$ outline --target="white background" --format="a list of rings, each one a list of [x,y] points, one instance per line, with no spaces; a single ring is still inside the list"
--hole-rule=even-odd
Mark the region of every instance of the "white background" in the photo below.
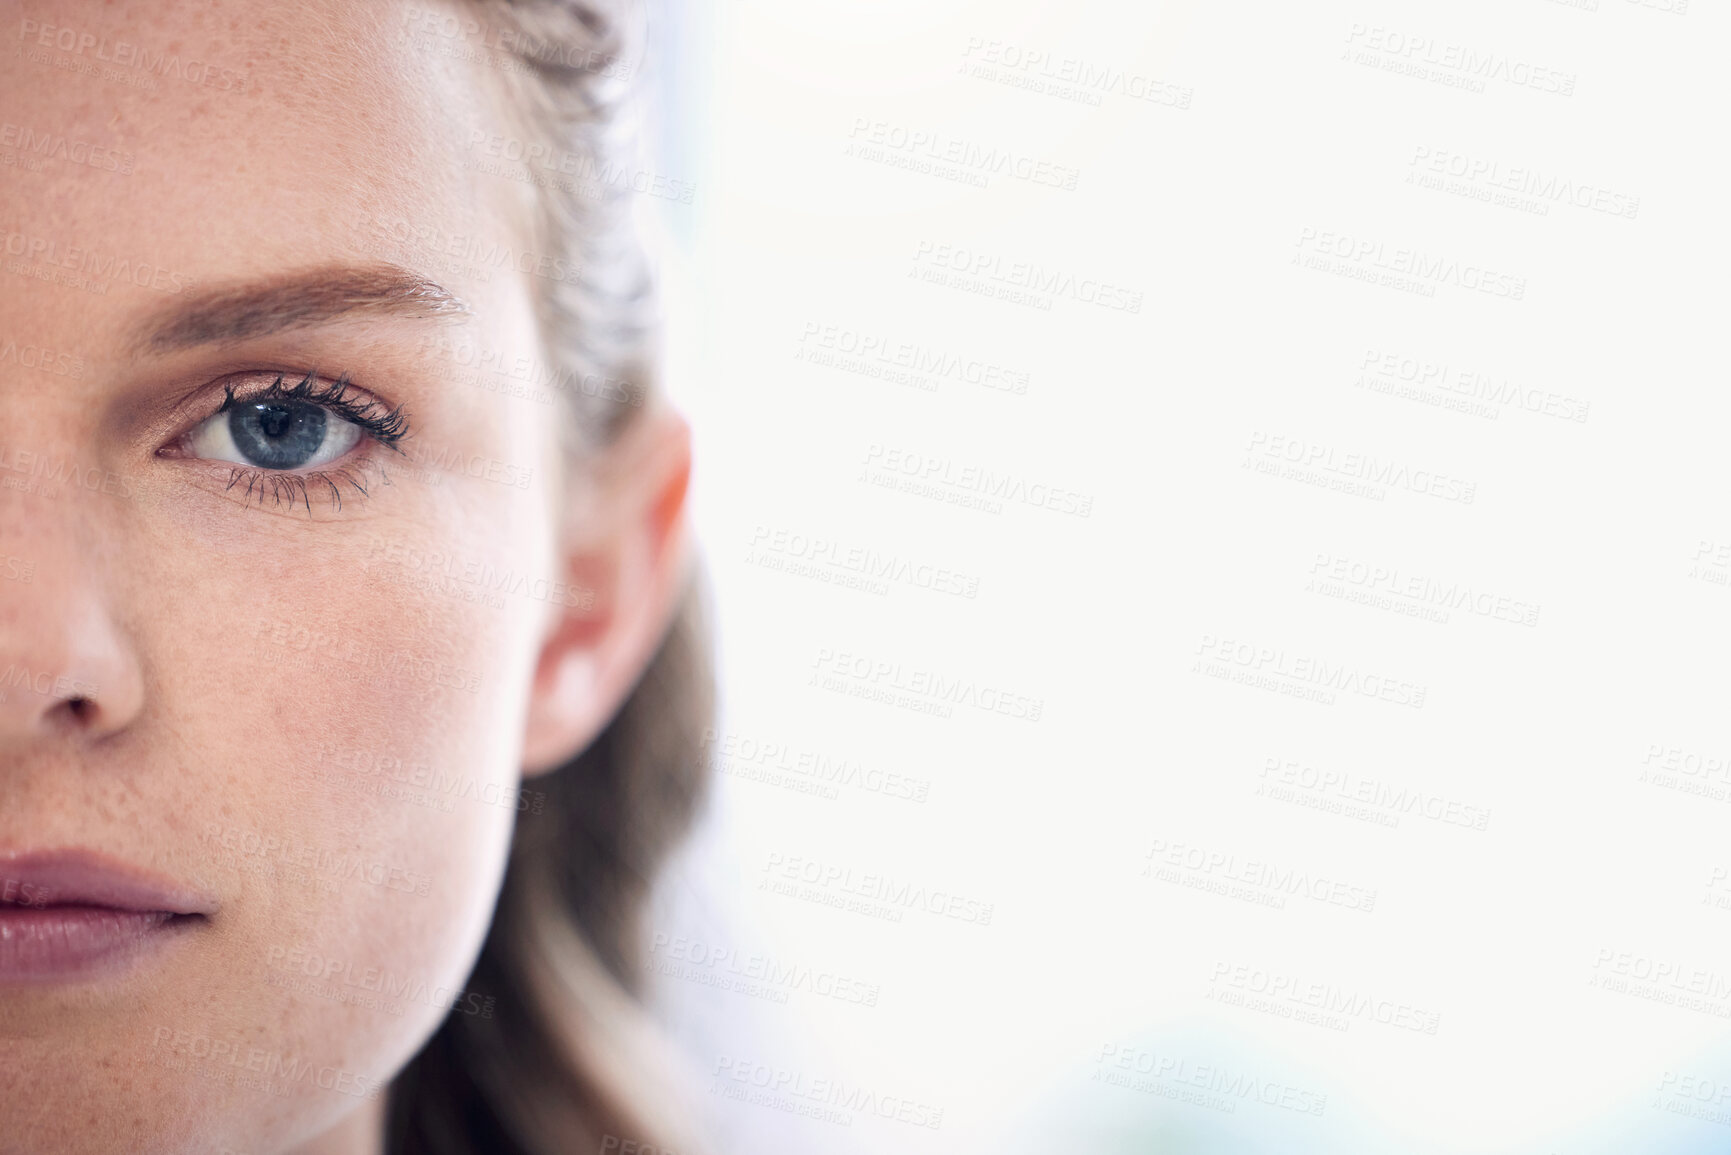
[[[696,521],[712,589],[723,700],[712,805],[654,917],[660,1017],[685,1050],[707,1127],[722,1152],[1708,1151],[1731,1145],[1731,845],[1731,733],[1722,710],[1731,568],[1724,429],[1726,15],[1701,0],[1409,3],[736,3],[680,12],[661,167],[697,188],[690,204],[655,203],[668,279],[673,394],[697,429]],[[871,1006],[817,992],[822,975],[877,992]],[[789,870],[824,880],[790,895],[763,888]],[[869,787],[887,775],[925,787],[923,801]],[[843,693],[900,687],[900,705]],[[905,1103],[936,1128],[883,1117]],[[878,913],[835,908],[866,889]]]

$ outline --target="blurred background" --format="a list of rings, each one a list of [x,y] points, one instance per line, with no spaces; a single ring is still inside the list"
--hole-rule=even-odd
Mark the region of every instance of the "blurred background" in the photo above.
[[[697,835],[670,869],[651,924],[657,1008],[722,1152],[1699,1152],[1731,1150],[1731,732],[1724,710],[1731,575],[1724,388],[1726,11],[1690,0],[1528,0],[1287,4],[678,1],[661,12],[659,192],[645,199],[667,277],[672,392],[697,429],[696,519],[715,610],[723,714],[709,743],[715,789]]]

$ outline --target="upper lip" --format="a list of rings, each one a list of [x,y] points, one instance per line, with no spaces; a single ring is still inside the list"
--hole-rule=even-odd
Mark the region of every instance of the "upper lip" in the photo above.
[[[0,900],[7,905],[76,905],[132,911],[163,912],[180,915],[209,914],[216,910],[216,901],[204,893],[94,851],[74,848],[24,852],[0,852]]]

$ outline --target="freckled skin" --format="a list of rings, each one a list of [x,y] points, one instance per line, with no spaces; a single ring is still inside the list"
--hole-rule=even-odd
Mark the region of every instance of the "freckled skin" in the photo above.
[[[548,676],[544,648],[558,615],[551,599],[519,593],[475,600],[428,575],[484,565],[536,578],[559,577],[563,475],[554,438],[563,410],[466,385],[448,349],[462,343],[540,358],[528,277],[389,241],[380,220],[486,246],[528,248],[524,186],[463,169],[471,129],[499,130],[499,98],[485,74],[407,40],[408,4],[69,3],[13,5],[0,29],[0,120],[130,155],[130,173],[60,157],[0,168],[0,228],[55,248],[21,257],[9,246],[0,275],[0,340],[75,357],[77,375],[0,356],[0,477],[34,483],[0,488],[0,553],[33,565],[31,581],[0,581],[0,664],[79,680],[93,705],[74,718],[62,696],[14,688],[0,704],[0,851],[87,847],[210,894],[218,912],[122,974],[93,982],[0,986],[0,1143],[8,1151],[377,1151],[381,1099],[367,1097],[417,1051],[444,1014],[425,991],[463,988],[497,899],[524,764],[591,734],[608,709],[566,710],[525,757],[525,719],[535,720],[536,672],[604,699],[653,646],[647,625],[591,678]],[[229,468],[159,453],[221,404],[205,386],[238,372],[349,375],[358,389],[410,415],[410,441],[431,450],[419,465],[373,445],[339,511],[317,485],[289,504],[225,489]],[[218,346],[139,356],[130,342],[136,325],[199,288],[339,262],[393,261],[433,279],[470,307],[467,319],[432,321],[372,315]],[[334,963],[333,989],[374,970],[412,984],[394,1013],[280,985]],[[134,82],[148,70],[97,60],[122,43],[216,68],[212,84],[161,74],[148,89]],[[446,808],[377,791],[417,767],[460,784]],[[106,288],[42,279],[56,258],[86,268],[126,261],[144,278],[83,274]],[[286,1070],[309,1069],[281,1094],[242,1084]],[[491,481],[448,466],[472,459],[503,464]],[[69,28],[96,43],[63,51],[54,36]],[[23,461],[83,480],[47,481]]]

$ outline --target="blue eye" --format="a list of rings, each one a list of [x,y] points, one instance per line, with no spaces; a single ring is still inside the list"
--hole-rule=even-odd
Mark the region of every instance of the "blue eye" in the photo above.
[[[358,443],[363,433],[361,427],[332,413],[323,405],[293,398],[273,398],[268,401],[235,403],[214,415],[191,432],[186,443],[196,456],[264,469],[280,471],[322,466],[342,457]]]

